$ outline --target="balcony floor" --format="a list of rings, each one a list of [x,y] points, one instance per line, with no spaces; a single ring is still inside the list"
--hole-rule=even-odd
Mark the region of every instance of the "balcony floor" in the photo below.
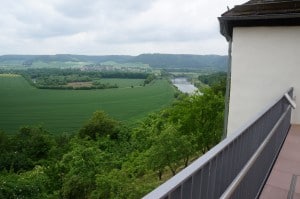
[[[295,199],[300,199],[300,125],[292,125],[282,148],[277,159],[269,177],[263,190],[260,196],[260,199],[280,199],[284,198]]]

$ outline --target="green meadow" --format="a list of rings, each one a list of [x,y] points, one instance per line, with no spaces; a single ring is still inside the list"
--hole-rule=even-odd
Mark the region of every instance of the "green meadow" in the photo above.
[[[56,133],[68,132],[71,133],[77,132],[80,127],[91,117],[92,113],[98,110],[103,110],[114,118],[121,121],[130,123],[142,118],[149,113],[160,109],[170,104],[174,98],[174,88],[165,80],[157,80],[150,84],[145,86],[138,86],[143,80],[132,80],[116,79],[116,83],[124,85],[116,89],[90,90],[62,90],[40,89],[30,86],[26,80],[22,76],[2,75],[0,78],[0,128],[8,133],[15,133],[20,127],[28,125],[41,125],[51,132]],[[106,80],[112,83],[112,79]],[[130,85],[134,85],[133,89]]]
[[[144,81],[144,79],[129,79],[113,78],[102,78],[104,79],[100,79],[99,81],[104,84],[109,83],[107,84],[114,85],[114,84],[118,85],[119,88],[124,88],[139,86],[143,85]]]

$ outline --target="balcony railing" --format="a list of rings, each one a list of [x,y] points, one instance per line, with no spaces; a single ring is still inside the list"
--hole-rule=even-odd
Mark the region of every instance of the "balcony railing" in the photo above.
[[[144,199],[192,199],[235,198],[239,199],[254,198],[258,198],[272,168],[290,127],[291,109],[293,104],[291,97],[293,93],[292,87],[288,92],[269,106],[260,114],[250,122],[242,129],[233,135],[228,137],[175,176],[144,197]]]

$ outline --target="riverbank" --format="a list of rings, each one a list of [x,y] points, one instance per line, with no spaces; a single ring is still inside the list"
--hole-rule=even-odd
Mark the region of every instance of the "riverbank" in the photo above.
[[[198,91],[198,88],[196,87],[187,80],[187,78],[181,77],[177,78],[175,78],[171,80],[172,84],[176,87],[178,88],[178,90],[184,93],[191,94],[196,93],[194,92]]]

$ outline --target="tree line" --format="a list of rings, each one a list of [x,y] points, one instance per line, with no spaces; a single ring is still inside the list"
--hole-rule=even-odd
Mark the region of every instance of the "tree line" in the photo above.
[[[133,126],[128,126],[112,118],[102,111],[96,111],[76,135],[70,135],[65,133],[55,136],[41,127],[23,127],[14,135],[8,135],[4,132],[0,132],[0,198],[61,198],[66,199],[95,198],[140,198],[183,168],[196,158],[203,154],[220,141],[223,129],[223,118],[225,85],[220,82],[203,91],[203,95],[182,96],[169,107],[151,114],[142,121]]]
[[[221,81],[226,81],[227,73],[225,72],[217,72],[219,73],[215,73],[207,75],[200,75],[198,78],[199,80],[205,84],[209,85],[210,86],[214,86],[212,85],[216,84]]]
[[[102,84],[101,79],[106,78],[144,79],[145,79],[144,85],[149,83],[156,77],[152,74],[135,72],[107,71],[83,71],[79,69],[71,69],[49,68],[34,68],[36,69],[0,71],[0,73],[7,73],[7,72],[21,75],[33,86],[40,89],[78,89],[82,90],[93,89],[101,89],[118,88],[119,86],[115,84],[103,83]],[[69,83],[75,83],[78,82],[90,82],[88,84],[81,86],[74,87],[73,85],[69,85]]]

